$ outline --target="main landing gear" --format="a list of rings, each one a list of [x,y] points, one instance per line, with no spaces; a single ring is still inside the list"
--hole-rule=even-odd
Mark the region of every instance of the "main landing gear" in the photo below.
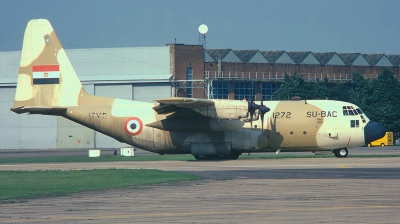
[[[348,156],[348,149],[346,148],[341,148],[343,149],[339,149],[333,150],[334,155],[338,158],[344,158]]]
[[[195,160],[237,160],[239,158],[240,154],[241,153],[233,153],[230,155],[195,155],[193,156],[197,159]]]

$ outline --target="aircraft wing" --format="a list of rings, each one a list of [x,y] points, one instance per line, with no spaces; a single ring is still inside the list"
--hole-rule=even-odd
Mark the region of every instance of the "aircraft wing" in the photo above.
[[[159,104],[153,107],[153,108],[158,114],[162,114],[169,113],[175,111],[179,108],[193,108],[204,107],[214,105],[214,101],[206,99],[187,98],[181,97],[175,97],[171,98],[166,98],[154,100]]]
[[[235,104],[235,101],[221,101],[217,101],[205,99],[176,97],[174,98],[167,98],[155,100],[158,104],[152,108],[159,114],[163,114],[172,113],[165,118],[166,119],[156,121],[145,125],[147,126],[163,130],[178,132],[204,132],[225,131],[234,130],[240,128],[244,125],[245,122],[234,116],[220,119],[215,119],[230,113],[238,111],[236,105],[233,106],[227,103]],[[222,107],[218,115],[218,106]],[[247,116],[247,108],[244,108],[245,113]],[[248,105],[245,101],[244,105]]]
[[[223,131],[236,129],[242,127],[245,122],[257,121],[260,116],[263,124],[264,116],[270,109],[262,104],[263,102],[259,105],[252,101],[233,100],[223,99],[202,99],[192,98],[176,97],[174,98],[167,98],[155,100],[158,104],[153,107],[153,110],[160,114],[168,114],[166,118],[148,125],[149,126],[164,130],[177,131],[199,131],[202,124],[206,124],[207,127],[213,127],[208,129],[206,128],[201,129],[201,131]]]

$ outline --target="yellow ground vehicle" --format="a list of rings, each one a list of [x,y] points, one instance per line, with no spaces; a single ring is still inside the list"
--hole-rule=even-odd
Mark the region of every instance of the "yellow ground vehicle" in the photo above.
[[[393,146],[394,144],[393,132],[386,132],[385,136],[380,139],[374,141],[369,144],[368,143],[368,147],[375,146]]]

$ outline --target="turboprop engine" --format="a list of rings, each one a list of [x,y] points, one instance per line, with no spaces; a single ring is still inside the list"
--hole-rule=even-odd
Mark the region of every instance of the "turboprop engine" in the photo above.
[[[204,116],[212,118],[225,119],[240,119],[245,122],[249,122],[254,121],[259,119],[259,115],[263,116],[266,113],[270,110],[268,107],[264,106],[262,100],[260,106],[252,101],[243,101],[221,100],[212,100],[214,104],[204,107],[192,108],[192,110],[196,111]]]
[[[202,107],[192,108],[192,110],[197,112],[204,116],[212,118],[223,119],[230,119],[234,120],[248,117],[248,102],[246,101],[242,101],[222,100],[210,100],[214,103],[205,107]]]

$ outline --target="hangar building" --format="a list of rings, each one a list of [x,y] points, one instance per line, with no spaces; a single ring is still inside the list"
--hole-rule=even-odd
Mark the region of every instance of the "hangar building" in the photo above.
[[[170,49],[167,45],[162,47],[124,48],[96,49],[66,49],[67,54],[86,91],[91,94],[110,97],[150,102],[157,98],[171,97],[172,91],[170,81],[172,77],[170,66]],[[21,52],[0,52],[0,149],[44,149],[67,148],[115,148],[125,145],[107,136],[60,117],[37,115],[15,114],[9,110],[13,105]]]
[[[356,70],[361,72],[366,78],[375,78],[385,66],[392,68],[396,77],[399,78],[400,55],[324,52],[326,53],[221,49],[204,49],[202,45],[169,44],[161,47],[66,49],[67,54],[79,77],[86,91],[91,94],[126,99],[151,102],[155,99],[176,96],[222,99],[273,100],[274,92],[279,88],[285,74],[291,75],[295,73],[302,75],[306,81],[314,81],[326,77],[332,81],[343,82],[351,82],[351,73]],[[116,140],[60,117],[36,115],[17,115],[9,110],[13,105],[21,52],[0,52],[0,149],[44,149],[67,148],[117,148],[127,146]]]

